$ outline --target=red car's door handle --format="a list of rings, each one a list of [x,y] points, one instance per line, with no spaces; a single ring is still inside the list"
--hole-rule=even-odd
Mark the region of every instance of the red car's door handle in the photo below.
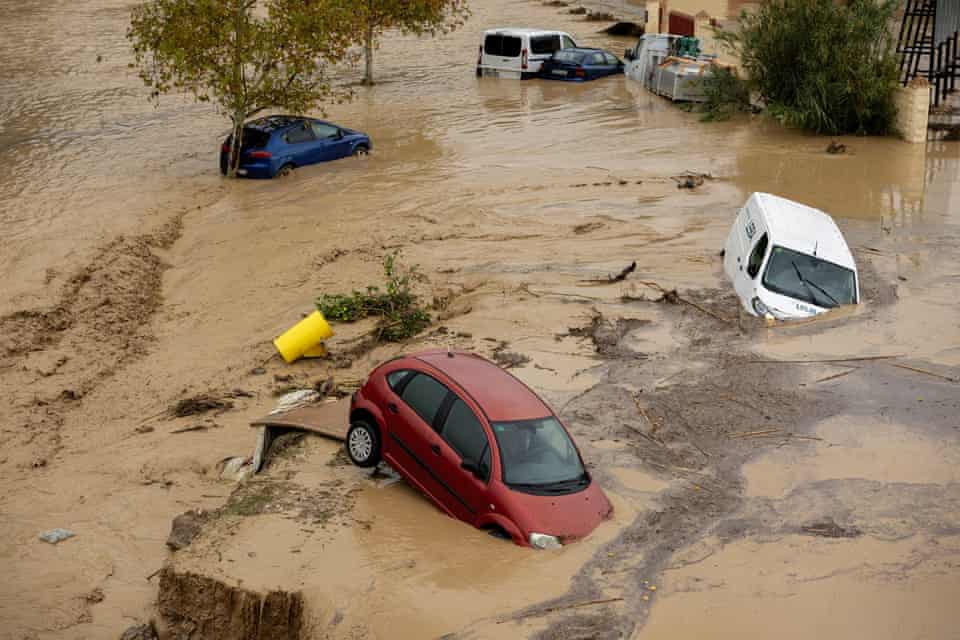
[[[441,449],[439,445],[437,444],[431,444],[431,446],[430,447],[434,454],[439,455],[441,454]]]
[[[391,412],[395,414],[398,413],[398,408],[396,404],[394,403],[388,403],[387,407]]]

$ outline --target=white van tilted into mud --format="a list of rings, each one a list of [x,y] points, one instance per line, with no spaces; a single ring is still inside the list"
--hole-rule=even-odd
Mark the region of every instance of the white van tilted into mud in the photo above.
[[[517,79],[527,79],[537,76],[544,60],[549,59],[554,51],[577,46],[572,37],[566,32],[530,29],[503,28],[485,31],[480,47],[477,68],[477,76],[484,76]]]
[[[843,236],[832,218],[820,210],[766,193],[754,193],[740,210],[729,233],[724,250],[724,271],[733,284],[744,308],[753,315],[778,319],[809,317],[842,305],[857,304],[859,300],[859,281],[855,262]]]

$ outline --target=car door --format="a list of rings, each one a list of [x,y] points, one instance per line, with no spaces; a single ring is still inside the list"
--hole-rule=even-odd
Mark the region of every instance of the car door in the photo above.
[[[306,121],[297,121],[284,134],[283,139],[286,144],[286,155],[298,166],[302,166],[316,161],[312,159],[314,154],[314,150],[313,146],[314,138],[312,130]]]
[[[321,121],[311,121],[311,127],[316,140],[315,143],[317,150],[317,158],[316,162],[326,161],[344,157],[349,154],[349,141],[344,140],[341,130],[337,127]]]
[[[613,55],[609,53],[604,53],[604,57],[608,68],[607,71],[607,75],[612,75],[620,73],[623,71],[623,63]]]
[[[585,61],[585,66],[587,69],[587,74],[588,78],[595,78],[607,75],[607,65],[604,53],[600,52],[594,52],[588,55],[588,60]]]
[[[394,462],[399,466],[398,470],[448,514],[457,518],[459,511],[454,509],[452,504],[455,500],[445,482],[441,479],[440,458],[442,451],[437,443],[439,436],[434,427],[450,393],[446,386],[431,376],[421,372],[411,372],[398,384],[387,404],[387,436],[390,440],[385,446]]]
[[[481,420],[476,412],[455,392],[445,407],[439,431],[440,461],[441,476],[450,486],[456,502],[453,506],[461,519],[473,523],[485,510],[485,505],[489,504],[488,486],[491,470],[491,457],[490,442]],[[463,468],[465,461],[476,466],[477,472]]]

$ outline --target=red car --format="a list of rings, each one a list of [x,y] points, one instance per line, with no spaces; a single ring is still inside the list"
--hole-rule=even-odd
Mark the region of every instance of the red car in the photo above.
[[[429,351],[396,358],[376,368],[352,399],[346,449],[354,464],[370,468],[384,459],[447,514],[498,535],[507,535],[517,544],[550,549],[584,537],[612,513],[612,505],[585,469],[580,453],[557,416],[531,389],[495,364],[474,354],[446,351]]]

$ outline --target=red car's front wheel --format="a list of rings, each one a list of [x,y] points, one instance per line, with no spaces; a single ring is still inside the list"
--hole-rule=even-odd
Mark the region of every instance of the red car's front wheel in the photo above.
[[[361,467],[372,467],[378,464],[381,458],[380,441],[378,432],[374,427],[365,421],[359,420],[352,424],[347,434],[346,443],[347,453],[354,464]]]

